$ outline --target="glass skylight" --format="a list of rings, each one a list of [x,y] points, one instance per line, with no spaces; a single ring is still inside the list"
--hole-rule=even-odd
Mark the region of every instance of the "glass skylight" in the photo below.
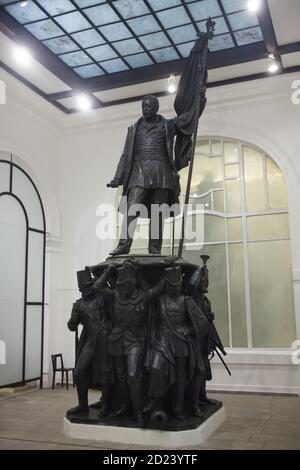
[[[263,37],[257,16],[249,11],[247,7],[248,0],[117,0],[110,1],[104,0],[41,0],[29,1],[26,6],[21,7],[21,1],[9,0],[0,0],[0,4],[17,22],[21,23],[24,27],[70,67],[82,78],[90,78],[109,73],[115,73],[137,68],[187,57],[197,37],[197,31],[206,32],[206,22],[209,16],[215,21],[215,37],[208,43],[211,52],[234,48],[263,41]]]

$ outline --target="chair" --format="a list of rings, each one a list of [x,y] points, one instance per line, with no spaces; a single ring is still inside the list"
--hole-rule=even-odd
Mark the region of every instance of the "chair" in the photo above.
[[[68,391],[69,381],[69,372],[73,373],[72,374],[73,382],[73,387],[75,386],[74,379],[74,368],[65,368],[64,366],[62,354],[60,353],[61,354],[57,354],[51,355],[51,356],[53,371],[52,389],[54,389],[56,372],[61,372],[61,387],[63,387],[64,383],[64,374],[66,374],[66,387]]]

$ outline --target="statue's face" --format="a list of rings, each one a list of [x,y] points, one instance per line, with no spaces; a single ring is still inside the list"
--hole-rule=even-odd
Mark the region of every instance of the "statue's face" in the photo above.
[[[142,100],[142,110],[143,116],[147,119],[154,117],[157,113],[158,109],[157,103],[155,100],[146,98]]]

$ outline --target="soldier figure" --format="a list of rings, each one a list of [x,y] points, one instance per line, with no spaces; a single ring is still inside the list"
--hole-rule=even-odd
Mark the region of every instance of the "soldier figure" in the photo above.
[[[196,327],[197,335],[199,339],[196,344],[198,345],[197,354],[199,361],[203,363],[204,367],[204,374],[201,367],[196,372],[193,384],[193,396],[196,403],[197,399],[201,403],[213,403],[207,396],[206,391],[206,381],[211,380],[212,376],[209,358],[217,348],[221,351],[223,355],[226,355],[224,347],[214,324],[214,314],[211,309],[211,303],[205,294],[207,293],[209,284],[207,264],[206,263],[210,256],[202,255],[203,266],[194,272],[190,280],[186,289],[187,294],[191,295],[207,321],[207,327],[201,324]],[[222,361],[227,370],[226,364]]]
[[[158,302],[156,333],[150,357],[150,381],[148,394],[150,398],[150,402],[143,410],[146,415],[161,407],[161,400],[170,389],[171,391],[171,404],[173,416],[180,420],[184,420],[183,411],[184,397],[186,385],[193,377],[195,368],[195,357],[191,337],[191,333],[193,322],[193,318],[197,315],[202,316],[202,322],[206,322],[201,313],[192,299],[182,295],[182,285],[181,270],[180,266],[173,266],[170,268],[165,269],[165,287],[162,295],[160,295]],[[192,409],[192,414],[196,416],[202,415],[197,405]]]
[[[90,272],[87,270],[77,272],[78,286],[82,294],[82,298],[76,301],[73,307],[70,320],[68,322],[68,328],[74,332],[80,323],[84,326],[81,334],[76,356],[76,363],[74,376],[78,397],[78,406],[69,410],[69,413],[74,414],[88,412],[88,390],[91,385],[98,385],[102,388],[101,411],[102,416],[107,413],[108,405],[108,397],[110,386],[114,380],[114,376],[112,359],[107,350],[107,340],[111,329],[111,325],[107,320],[102,297],[95,292],[93,288],[94,281],[91,276]]]
[[[125,416],[129,414],[130,410],[130,399],[132,404],[135,416],[140,424],[144,424],[144,418],[142,414],[142,410],[144,405],[144,395],[142,385],[142,373],[146,339],[148,316],[148,309],[149,301],[154,297],[158,295],[162,287],[158,286],[145,292],[138,284],[138,268],[128,261],[125,261],[121,267],[117,268],[117,280],[114,289],[108,288],[102,288],[103,283],[102,276],[95,282],[94,289],[102,295],[106,304],[109,305],[110,314],[112,325],[112,330],[108,339],[108,351],[112,355],[121,397],[121,404],[118,410],[113,413],[113,416]]]

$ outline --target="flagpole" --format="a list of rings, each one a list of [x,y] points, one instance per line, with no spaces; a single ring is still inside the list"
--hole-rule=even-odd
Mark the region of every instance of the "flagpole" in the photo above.
[[[182,221],[181,235],[178,252],[178,257],[181,258],[183,251],[183,246],[185,235],[185,224],[187,212],[187,208],[189,201],[193,170],[195,153],[197,138],[198,129],[200,116],[201,96],[201,91],[199,90],[198,100],[197,119],[196,127],[193,135],[192,154],[189,166],[187,185],[183,210]],[[208,38],[212,38],[215,24],[210,18],[206,23],[207,31],[207,39],[203,56],[202,72],[202,77],[200,83],[204,86],[204,79],[207,68],[208,41]]]

